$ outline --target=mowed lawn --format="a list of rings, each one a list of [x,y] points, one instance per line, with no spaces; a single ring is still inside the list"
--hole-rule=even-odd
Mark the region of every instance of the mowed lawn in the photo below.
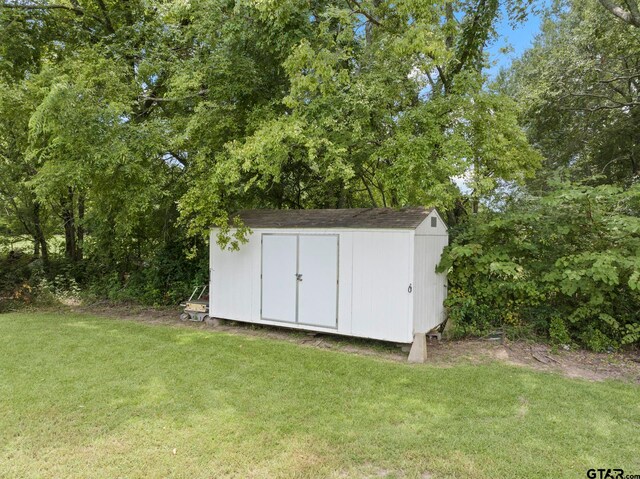
[[[623,468],[626,473],[640,474],[640,386],[618,382],[593,383],[496,363],[481,365],[461,364],[445,368],[426,365],[411,365],[271,340],[189,328],[147,324],[73,314],[33,314],[0,314],[0,477],[14,478],[304,478],[433,478],[456,477],[491,478],[583,478],[588,468]]]

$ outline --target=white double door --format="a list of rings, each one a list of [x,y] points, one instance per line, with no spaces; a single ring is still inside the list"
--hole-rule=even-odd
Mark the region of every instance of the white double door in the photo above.
[[[261,308],[261,319],[333,328],[337,328],[338,272],[338,235],[274,234],[262,234]]]

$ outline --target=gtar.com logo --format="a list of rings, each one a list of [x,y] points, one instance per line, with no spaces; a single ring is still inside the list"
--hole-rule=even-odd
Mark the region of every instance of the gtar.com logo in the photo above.
[[[587,472],[587,477],[590,479],[624,479],[624,471],[621,469],[608,469],[600,468],[598,469],[589,469]]]

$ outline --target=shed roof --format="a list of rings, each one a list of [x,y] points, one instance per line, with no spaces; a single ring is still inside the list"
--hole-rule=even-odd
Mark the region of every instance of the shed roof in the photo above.
[[[420,208],[405,208],[401,209],[385,208],[356,208],[354,209],[342,209],[270,210],[265,209],[249,210],[243,210],[237,213],[247,227],[254,228],[361,228],[384,229],[416,229],[434,209]]]

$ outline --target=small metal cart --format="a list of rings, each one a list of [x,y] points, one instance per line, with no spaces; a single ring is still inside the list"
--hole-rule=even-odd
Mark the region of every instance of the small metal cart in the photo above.
[[[180,303],[184,310],[180,316],[180,320],[185,321],[189,320],[192,321],[205,321],[209,320],[209,300],[208,285],[201,286],[196,286],[193,291],[189,299],[184,303]]]

